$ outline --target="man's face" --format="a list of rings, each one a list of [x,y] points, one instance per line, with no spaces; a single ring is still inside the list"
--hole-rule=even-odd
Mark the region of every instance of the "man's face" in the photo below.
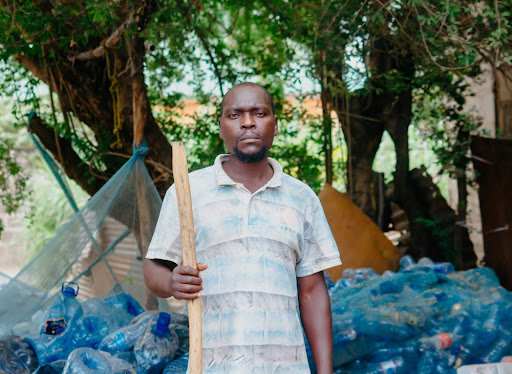
[[[277,118],[272,112],[272,107],[269,96],[261,87],[249,85],[240,85],[229,91],[224,100],[223,111],[219,122],[220,136],[230,154],[245,162],[255,162],[260,161],[266,158],[266,154],[272,145],[274,136],[278,134]]]

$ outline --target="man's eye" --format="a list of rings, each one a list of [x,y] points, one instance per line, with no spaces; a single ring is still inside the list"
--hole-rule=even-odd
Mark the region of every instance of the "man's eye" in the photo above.
[[[255,115],[259,117],[261,117],[265,115],[263,112],[256,112]]]
[[[228,117],[232,119],[238,118],[239,115],[236,113],[231,113],[233,114],[229,114]]]

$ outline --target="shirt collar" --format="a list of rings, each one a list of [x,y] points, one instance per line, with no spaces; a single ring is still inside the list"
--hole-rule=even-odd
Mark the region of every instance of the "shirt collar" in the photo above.
[[[222,163],[227,161],[231,156],[228,154],[221,154],[216,157],[214,165],[214,169],[216,174],[217,181],[219,186],[236,185],[236,183],[227,175],[222,166]],[[283,172],[282,168],[279,162],[272,158],[268,157],[268,164],[273,168],[274,173],[271,179],[267,182],[266,187],[273,188],[280,187],[282,182]]]

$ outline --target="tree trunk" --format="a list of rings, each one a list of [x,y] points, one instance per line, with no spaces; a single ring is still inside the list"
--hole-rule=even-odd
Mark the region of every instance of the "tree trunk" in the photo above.
[[[376,119],[379,116],[373,111],[380,106],[372,103],[369,105],[364,105],[364,97],[353,96],[348,100],[343,100],[341,105],[339,105],[338,118],[342,119],[342,129],[348,144],[348,194],[355,204],[363,210],[374,222],[378,222],[379,209],[377,196],[379,179],[377,174],[372,170],[372,166],[375,155],[379,147],[384,129],[382,123]],[[349,112],[348,116],[344,115]]]

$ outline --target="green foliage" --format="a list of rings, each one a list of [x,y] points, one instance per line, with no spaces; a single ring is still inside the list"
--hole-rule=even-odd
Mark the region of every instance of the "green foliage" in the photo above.
[[[460,248],[456,250],[453,246],[453,226],[445,224],[438,220],[419,217],[416,221],[421,224],[428,228],[431,233],[434,240],[441,251],[444,260],[452,263],[456,263],[458,254],[459,256]]]
[[[478,133],[481,122],[475,113],[468,112],[464,107],[465,101],[463,95],[466,85],[454,83],[452,87],[458,86],[459,94],[452,94],[453,101],[446,101],[446,94],[437,88],[433,88],[428,92],[424,92],[420,95],[416,95],[417,100],[413,108],[414,118],[423,138],[427,140],[437,157],[437,162],[441,167],[440,172],[448,174],[452,178],[465,177],[470,161],[469,157],[470,143],[470,134]],[[474,179],[470,179],[469,183],[475,183]]]
[[[8,214],[12,214],[14,212],[23,204],[29,193],[26,189],[27,175],[25,171],[20,166],[14,157],[13,148],[13,142],[5,139],[0,139],[0,201],[5,208]],[[0,221],[0,235],[4,228],[1,219]]]
[[[24,241],[24,252],[23,261],[26,263],[36,255],[59,231],[73,217],[75,213],[51,171],[37,153],[31,161],[33,172],[27,182],[28,187],[31,192],[30,197],[26,198],[24,202],[24,208],[26,209],[25,220],[26,226],[24,236],[18,240]],[[71,181],[70,188],[73,195],[79,208],[83,206],[89,197],[81,188]],[[26,241],[27,236],[30,240]]]

